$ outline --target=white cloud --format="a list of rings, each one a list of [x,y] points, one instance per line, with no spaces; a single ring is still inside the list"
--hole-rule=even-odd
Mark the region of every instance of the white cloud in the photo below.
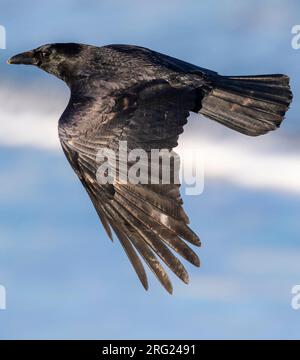
[[[188,133],[181,136],[178,149],[179,155],[185,148],[195,149],[199,155],[199,161],[204,160],[204,170],[205,178],[210,177],[223,179],[241,186],[251,188],[265,189],[300,194],[300,148],[286,136],[280,134],[280,130],[272,134],[254,138],[250,137],[242,136],[229,130],[220,133],[220,125],[211,122],[203,127],[199,119],[195,122],[192,116],[189,126]],[[184,161],[191,162],[192,167],[192,158],[184,159]],[[212,130],[207,129],[208,125]]]
[[[8,146],[31,146],[33,147],[51,150],[55,150],[59,149],[59,143],[57,135],[57,119],[54,114],[28,112],[16,113],[5,112],[0,109],[0,117],[5,121],[1,124],[0,135],[0,144]]]
[[[296,153],[273,154],[260,150],[243,148],[242,144],[231,143],[230,139],[220,144],[212,139],[206,140],[201,140],[197,143],[190,142],[189,146],[198,150],[205,162],[204,167],[205,176],[223,179],[245,187],[283,191],[300,194],[300,151]],[[189,161],[189,158],[184,161]]]
[[[57,122],[68,100],[68,95],[64,93],[58,85],[59,90],[55,91],[51,88],[43,87],[39,88],[33,85],[29,90],[25,88],[16,89],[8,86],[0,88],[0,117],[1,121],[0,132],[0,145],[11,146],[29,146],[49,150],[60,150],[57,132]]]

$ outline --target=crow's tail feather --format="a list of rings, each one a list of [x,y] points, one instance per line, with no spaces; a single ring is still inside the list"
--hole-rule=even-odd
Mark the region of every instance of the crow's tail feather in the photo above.
[[[292,99],[292,95],[289,85],[289,77],[284,75],[277,74],[273,75],[247,76],[219,76],[214,79],[213,89],[206,95],[202,101],[202,106],[199,112],[205,116],[241,133],[252,136],[264,134],[279,127],[282,121]]]

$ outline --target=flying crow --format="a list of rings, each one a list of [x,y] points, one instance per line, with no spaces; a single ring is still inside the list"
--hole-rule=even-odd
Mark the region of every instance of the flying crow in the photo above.
[[[100,47],[71,43],[45,45],[12,57],[8,63],[34,65],[64,81],[70,88],[71,93],[69,102],[59,121],[59,137],[65,155],[88,193],[108,236],[112,239],[112,230],[116,234],[145,289],[149,287],[141,256],[168,292],[172,294],[172,286],[166,271],[158,260],[157,255],[183,282],[188,283],[188,273],[174,252],[196,266],[200,265],[199,258],[186,242],[199,246],[200,239],[188,226],[189,220],[183,209],[179,186],[174,180],[167,184],[161,182],[161,170],[158,176],[158,184],[120,182],[120,168],[113,164],[115,175],[112,182],[102,183],[97,180],[98,161],[96,156],[103,148],[117,151],[121,141],[127,143],[128,151],[137,148],[142,149],[150,154],[152,149],[166,149],[170,151],[177,146],[178,137],[187,121],[190,111],[201,114],[243,134],[254,136],[264,134],[279,127],[292,99],[288,76],[282,75],[239,76],[221,76],[214,72],[142,47],[126,45],[111,45]],[[170,170],[174,179],[177,175],[174,163]]]

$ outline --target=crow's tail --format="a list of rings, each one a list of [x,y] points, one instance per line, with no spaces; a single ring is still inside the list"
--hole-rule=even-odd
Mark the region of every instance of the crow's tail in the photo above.
[[[214,78],[213,83],[213,89],[203,98],[201,110],[199,112],[205,116],[246,135],[255,136],[266,133],[279,127],[292,99],[292,95],[289,85],[289,77],[284,75],[276,74],[274,75],[246,76],[219,76]]]

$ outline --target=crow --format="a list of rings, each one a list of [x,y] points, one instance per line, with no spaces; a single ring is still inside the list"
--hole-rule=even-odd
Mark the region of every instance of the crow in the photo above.
[[[58,123],[59,137],[64,153],[86,190],[110,239],[114,232],[122,245],[144,288],[148,290],[148,280],[141,258],[145,261],[167,291],[172,294],[172,285],[167,273],[159,261],[157,256],[186,284],[189,280],[188,273],[174,252],[196,266],[200,266],[199,258],[186,242],[200,247],[200,238],[188,227],[189,219],[183,209],[183,203],[180,193],[180,185],[173,180],[168,184],[162,183],[160,174],[157,184],[123,182],[119,180],[120,171],[116,164],[112,165],[115,175],[112,182],[100,183],[97,177],[98,162],[97,155],[103,148],[118,151],[118,144],[125,141],[129,150],[137,148],[145,150],[149,155],[152,149],[166,149],[171,151],[176,145],[190,112],[201,114],[245,135],[255,136],[264,134],[279,127],[292,99],[288,76],[279,74],[252,76],[222,76],[215,72],[142,47],[129,45],[110,45],[101,47],[72,43],[58,43],[45,45],[12,57],[7,62],[11,64],[34,65],[64,81],[70,89],[70,100]],[[174,176],[177,171],[173,165],[170,169]]]

